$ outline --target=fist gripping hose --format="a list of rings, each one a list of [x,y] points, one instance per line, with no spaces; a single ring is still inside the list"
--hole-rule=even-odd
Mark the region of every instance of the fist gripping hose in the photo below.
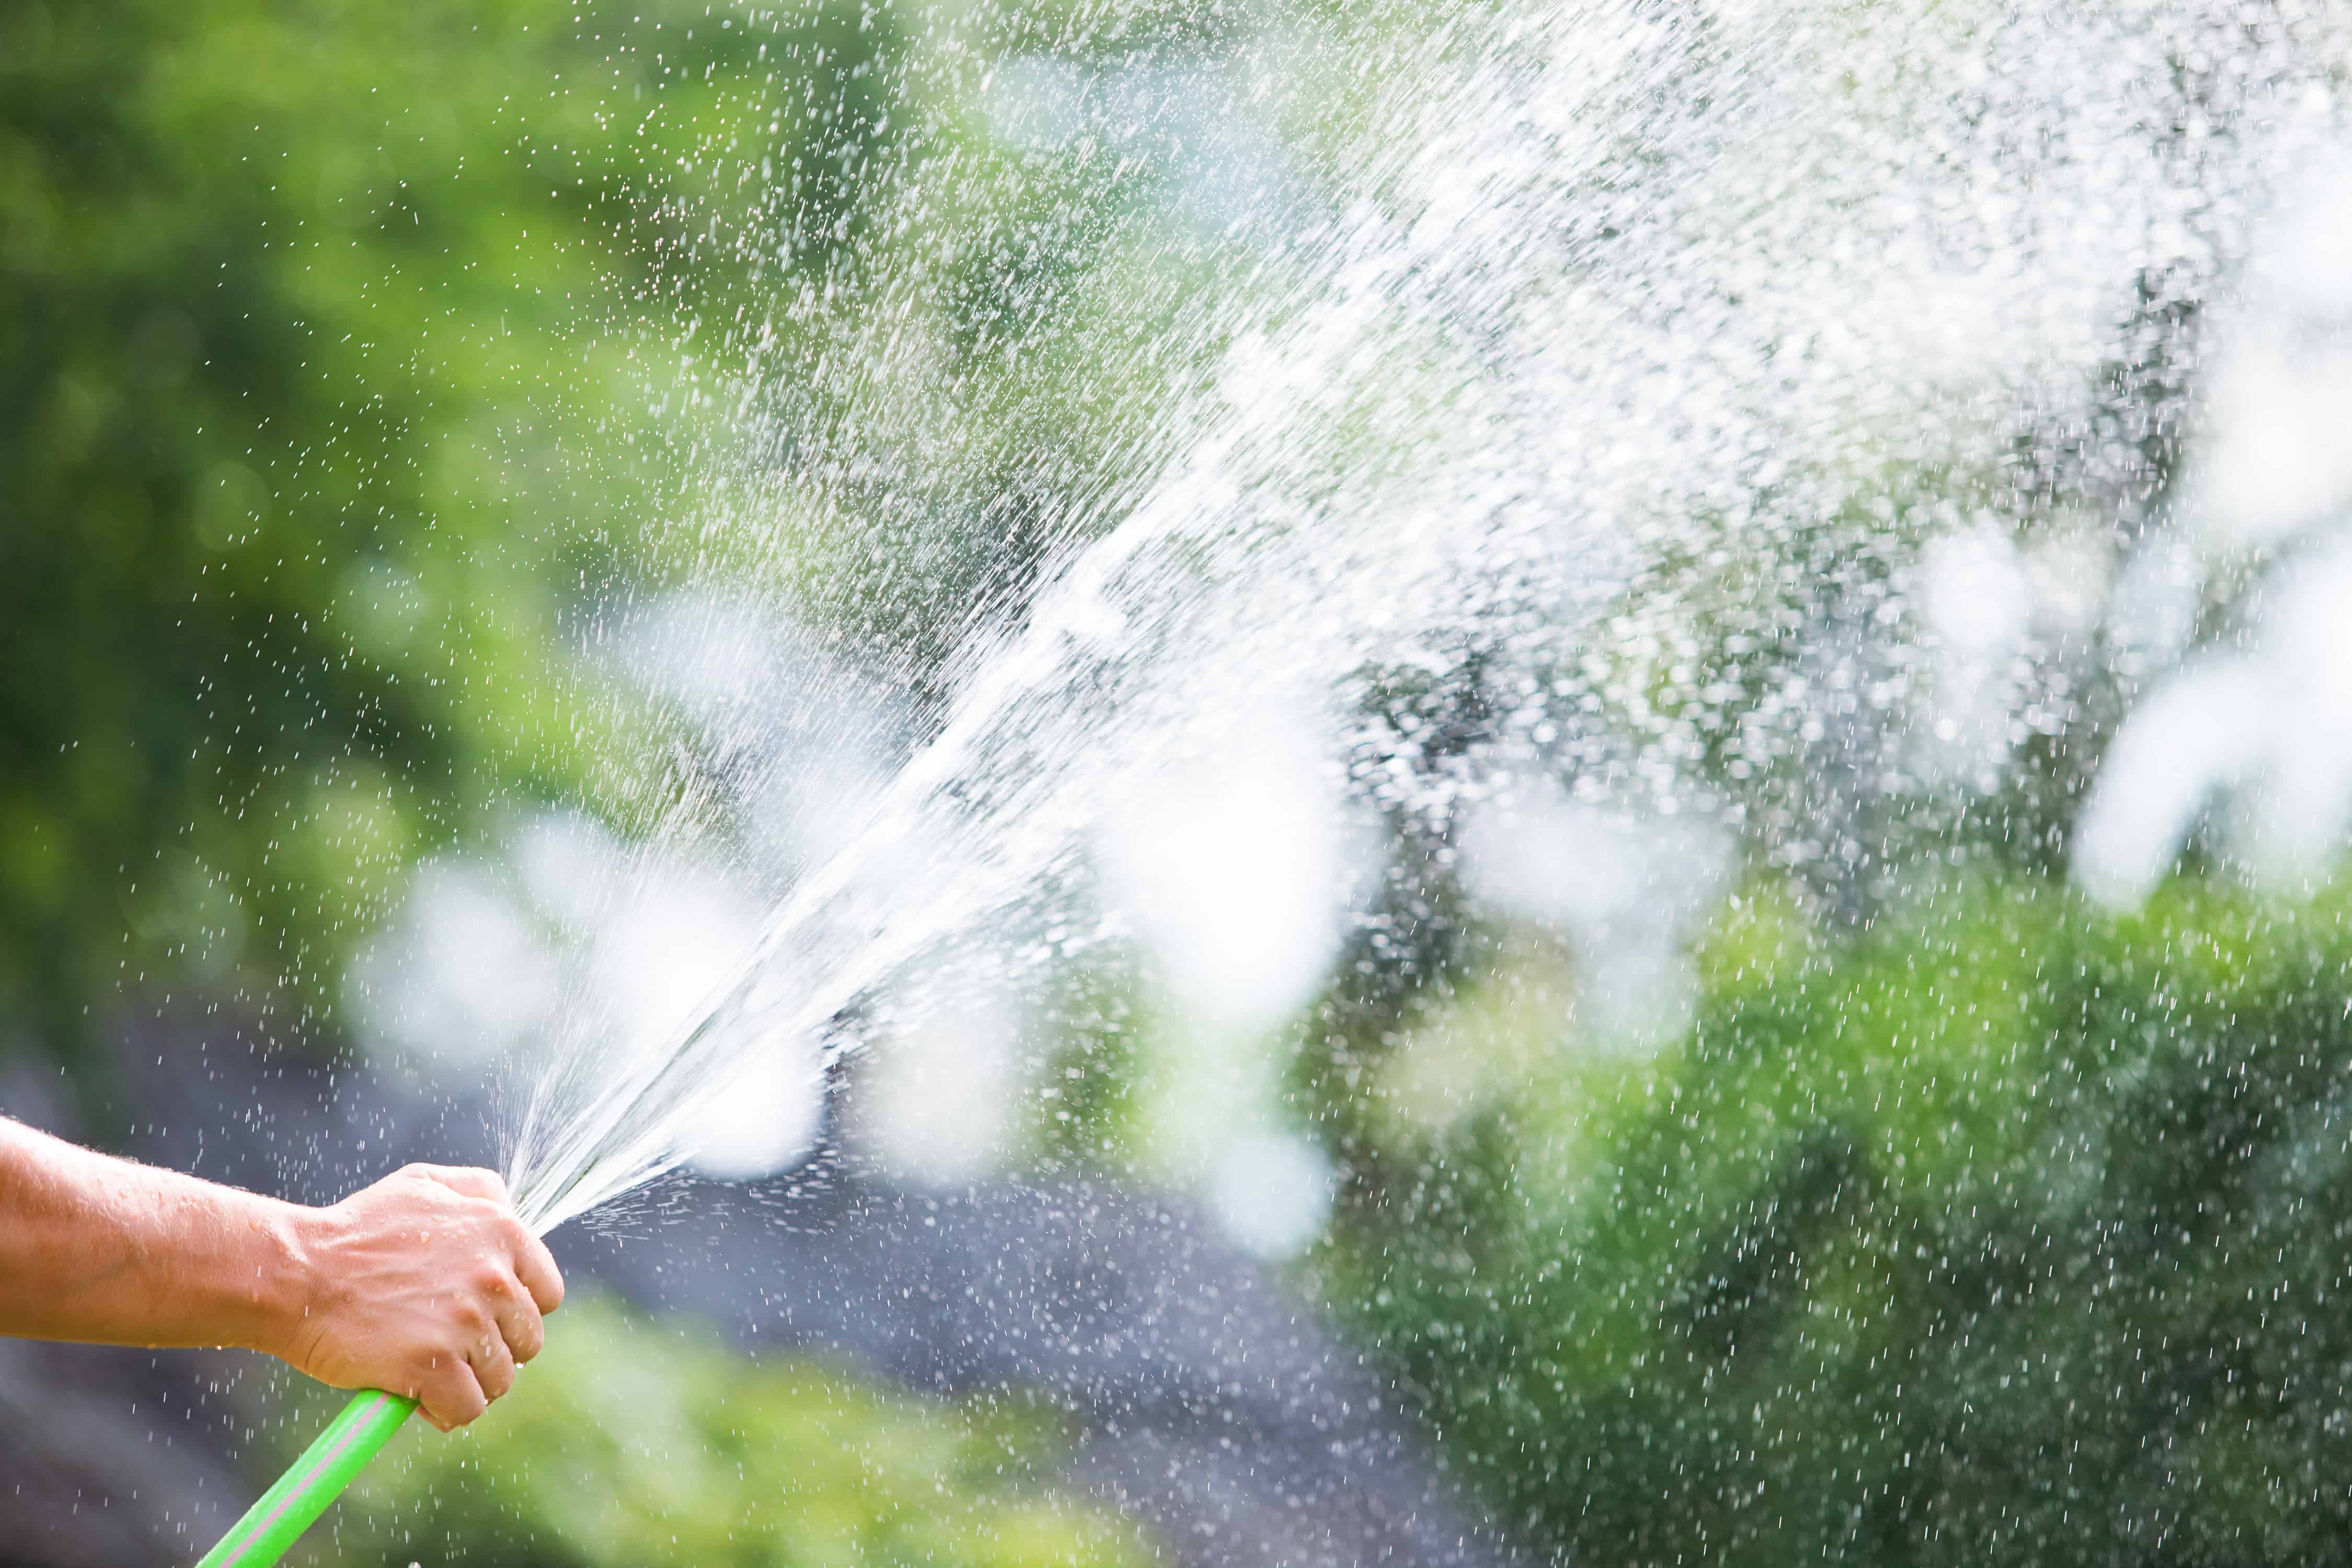
[[[197,1568],[263,1568],[275,1563],[370,1461],[416,1408],[416,1401],[373,1389],[358,1393],[320,1436],[202,1560]]]

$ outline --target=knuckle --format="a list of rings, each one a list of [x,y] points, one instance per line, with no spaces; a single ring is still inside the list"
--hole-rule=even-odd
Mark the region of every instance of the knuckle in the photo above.
[[[415,1395],[424,1414],[442,1431],[448,1431],[467,1418],[462,1406],[462,1397],[444,1373],[437,1374],[423,1384]]]
[[[454,1426],[465,1426],[483,1413],[488,1402],[481,1390],[471,1377],[452,1374],[445,1378],[440,1386],[437,1408],[440,1415]]]

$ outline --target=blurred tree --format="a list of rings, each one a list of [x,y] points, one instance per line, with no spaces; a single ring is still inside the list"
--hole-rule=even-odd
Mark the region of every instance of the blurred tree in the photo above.
[[[2352,1268],[2352,1134],[2347,1134],[2347,893],[2291,908],[2184,884],[2132,920],[2100,917],[2057,886],[2034,879],[1947,888],[1842,954],[1808,937],[1789,902],[1765,896],[1719,929],[1706,953],[1710,994],[1695,1032],[1652,1058],[1595,1050],[1576,1039],[1540,953],[1521,953],[1405,1034],[1356,1042],[1366,1090],[1331,1108],[1358,1177],[1344,1239],[1323,1259],[1321,1287],[1399,1357],[1448,1450],[1517,1521],[1574,1557],[1634,1563],[1981,1562],[2004,1553],[2048,1563],[2345,1561],[2352,1331],[2338,1301]],[[1454,1053],[1441,1093],[1414,1067],[1433,1049]]]
[[[30,1],[0,10],[0,1012],[68,1056],[81,1021],[124,981],[149,992],[185,984],[310,1014],[327,997],[342,948],[394,889],[389,873],[511,791],[599,796],[604,709],[562,700],[562,646],[644,544],[698,426],[690,324],[747,258],[699,237],[728,229],[718,210],[748,203],[731,139],[772,99],[766,157],[840,140],[836,102],[809,89],[880,46],[857,5],[820,5],[791,21],[680,4],[556,6],[523,0],[397,6],[240,0],[195,11],[147,0]],[[808,221],[824,221],[835,190],[808,194]]]

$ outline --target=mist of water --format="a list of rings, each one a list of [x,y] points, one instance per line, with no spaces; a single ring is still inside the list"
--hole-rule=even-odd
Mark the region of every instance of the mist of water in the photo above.
[[[1347,23],[1269,10],[1251,41],[1179,58],[1122,55],[1115,26],[1002,59],[972,48],[905,68],[908,95],[979,103],[1031,157],[1085,139],[1085,104],[1118,104],[1139,145],[1159,132],[1193,213],[1232,214],[1185,282],[1083,347],[1109,399],[1151,397],[1117,481],[1061,485],[1033,592],[979,595],[1004,611],[956,651],[940,719],[835,852],[785,893],[751,953],[672,1037],[625,1053],[583,1035],[542,1073],[520,1119],[509,1171],[523,1212],[543,1230],[635,1189],[692,1154],[693,1129],[751,1060],[786,1049],[818,1073],[882,999],[905,1015],[944,1005],[941,955],[987,946],[1001,977],[1059,960],[1118,928],[1091,888],[1092,847],[1148,781],[1231,756],[1238,714],[1275,712],[1328,767],[1340,811],[1447,835],[1457,813],[1558,783],[1583,809],[1700,816],[1787,865],[1837,856],[1839,825],[1808,815],[1824,737],[1864,721],[1901,738],[1874,790],[1930,802],[2000,789],[2032,711],[2066,723],[2109,598],[2164,514],[2143,433],[2102,428],[2102,400],[2170,304],[2217,296],[2243,265],[2277,178],[2337,146],[2341,21],[2219,5],[2021,7],[1902,5],[1793,15],[1777,6],[1626,5],[1453,6]],[[992,498],[957,490],[977,428],[1006,411],[937,372],[937,271],[915,258],[866,270],[793,336],[743,326],[729,385],[742,429],[698,533],[732,591],[770,595],[805,622],[873,608],[782,585],[812,519],[854,519],[895,486],[948,499],[982,530]],[[944,156],[878,175],[871,204],[885,216],[986,195],[971,161]],[[1437,689],[1475,696],[1471,737],[1426,700]]]

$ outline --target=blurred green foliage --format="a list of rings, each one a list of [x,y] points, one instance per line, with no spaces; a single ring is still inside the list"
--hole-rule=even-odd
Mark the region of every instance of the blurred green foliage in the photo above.
[[[829,145],[840,101],[815,102],[817,46],[843,70],[882,37],[849,6],[823,6],[760,37],[703,4],[548,5],[527,0],[393,6],[251,0],[193,8],[139,0],[0,7],[0,1007],[59,1047],[121,982],[149,992],[180,984],[310,1009],[329,995],[341,952],[397,889],[395,870],[512,793],[625,801],[610,709],[562,698],[585,616],[646,553],[702,425],[689,326],[749,271],[741,251],[707,242],[755,203],[729,152],[753,100],[791,98],[804,112],[770,114],[777,147]]]
[[[638,1320],[593,1298],[567,1304],[558,1329],[510,1395],[467,1434],[447,1438],[415,1423],[304,1550],[311,1562],[488,1561],[545,1568],[674,1563],[698,1568],[820,1568],[923,1563],[974,1568],[1119,1567],[1145,1561],[1138,1541],[1110,1520],[1041,1496],[1029,1478],[1062,1442],[1054,1420],[1035,1411],[877,1394],[834,1368],[794,1360],[751,1366],[689,1321]]]
[[[1096,353],[1106,340],[1139,343],[1231,255],[1143,196],[1175,176],[1092,145],[1023,152],[998,142],[983,104],[991,61],[1026,47],[1170,48],[1195,32],[1181,9],[1119,21],[1088,7],[876,6],[841,0],[771,10],[671,0],[383,5],[239,0],[194,11],[150,0],[32,1],[0,11],[0,1011],[71,1058],[85,1014],[118,995],[182,988],[311,1016],[331,1000],[342,956],[401,888],[400,870],[515,797],[584,801],[629,826],[665,789],[664,757],[575,657],[632,594],[754,571],[919,688],[977,620],[1013,602],[1084,500],[1122,482],[1176,366]]]
[[[1541,955],[1504,965],[1446,1012],[1452,1049],[1530,1058],[1476,1094],[1433,1097],[1412,1068],[1415,1042],[1363,1045],[1367,1092],[1333,1108],[1358,1173],[1346,1233],[1317,1266],[1322,1289],[1400,1360],[1454,1463],[1540,1538],[1584,1560],[1644,1563],[1979,1563],[2023,1552],[2039,1563],[2339,1562],[2352,1528],[2352,1018],[2342,1001],[2352,963],[2352,894],[2291,908],[2183,883],[2136,919],[2099,916],[2057,885],[2032,879],[1948,888],[1849,951],[1822,948],[1766,894],[1712,937],[1700,1023],[1655,1058],[1583,1054],[1514,1012],[1543,989]]]

